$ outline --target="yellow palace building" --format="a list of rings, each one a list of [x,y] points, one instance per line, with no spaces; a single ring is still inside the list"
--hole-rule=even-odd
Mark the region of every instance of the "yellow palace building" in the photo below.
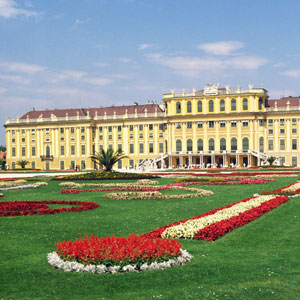
[[[208,84],[203,90],[177,93],[171,92],[162,96],[163,104],[159,105],[151,102],[142,105],[118,106],[91,108],[81,108],[29,111],[20,118],[15,120],[8,119],[4,126],[6,130],[7,162],[10,168],[15,169],[19,160],[26,160],[30,162],[29,167],[39,169],[74,169],[77,164],[82,169],[91,169],[95,167],[89,156],[103,149],[122,149],[128,157],[119,162],[116,167],[120,169],[133,168],[222,167],[258,166],[264,164],[269,156],[276,156],[276,165],[299,166],[300,97],[285,97],[278,99],[269,99],[267,90],[263,88],[254,88],[250,83],[248,89],[231,89],[229,85],[222,89],[218,84]]]

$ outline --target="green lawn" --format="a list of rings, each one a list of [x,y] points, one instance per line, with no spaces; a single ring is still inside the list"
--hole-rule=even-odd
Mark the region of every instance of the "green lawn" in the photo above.
[[[123,274],[105,274],[71,273],[52,269],[47,262],[46,254],[55,250],[54,243],[60,240],[73,240],[88,233],[100,236],[114,235],[119,236],[127,236],[132,232],[141,234],[163,225],[206,212],[212,209],[249,197],[258,192],[282,187],[296,181],[297,177],[292,178],[277,178],[275,182],[258,185],[206,186],[201,187],[215,192],[213,196],[202,198],[159,200],[111,200],[103,197],[103,192],[97,192],[74,194],[60,194],[59,182],[54,181],[37,189],[5,192],[6,197],[1,201],[18,200],[81,200],[97,202],[101,206],[97,209],[80,212],[51,215],[16,217],[4,217],[0,219],[0,299],[52,299],[56,300],[109,299],[216,299],[241,300],[256,299],[285,300],[300,299],[300,198],[294,198],[258,219],[237,229],[214,242],[209,242],[190,240],[182,240],[183,247],[195,257],[185,266],[170,268],[165,270]],[[174,182],[174,179],[159,179],[161,184]]]

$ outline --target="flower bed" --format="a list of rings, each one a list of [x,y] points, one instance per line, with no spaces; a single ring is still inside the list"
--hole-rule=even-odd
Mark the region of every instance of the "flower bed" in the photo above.
[[[96,171],[95,171],[73,175],[63,176],[57,176],[51,180],[105,180],[109,180],[116,179],[120,180],[139,179],[144,179],[159,178],[159,176],[150,174],[127,173],[125,172],[107,171],[100,170]]]
[[[35,215],[50,214],[54,214],[64,212],[75,212],[92,209],[99,207],[97,203],[93,202],[73,201],[67,201],[51,200],[49,201],[6,201],[0,202],[0,217],[7,216],[16,216]],[[75,205],[75,206],[67,208],[49,208],[47,204],[51,204]]]
[[[218,209],[215,209],[202,215],[176,222],[173,224],[163,226],[145,234],[148,237],[157,238],[161,237],[166,238],[177,238],[198,239],[202,239],[211,241],[216,239],[230,231],[251,221],[270,210],[289,200],[289,197],[285,196],[266,195],[264,196],[254,197],[245,199]]]
[[[44,182],[37,182],[33,184],[19,185],[21,184],[17,185],[14,185],[9,187],[1,188],[0,187],[0,191],[18,190],[19,190],[31,188],[37,188],[41,186],[48,185],[48,183]]]
[[[5,197],[1,192],[0,194],[0,198],[5,198]]]
[[[102,237],[100,238],[86,235],[82,238],[75,241],[66,241],[56,243],[57,251],[48,254],[48,262],[52,267],[69,271],[81,272],[102,273],[131,272],[142,271],[152,269],[163,269],[177,265],[183,265],[193,258],[185,251],[181,249],[181,245],[176,240],[160,239],[153,239],[132,234],[126,238],[112,236],[106,238]]]
[[[271,191],[265,191],[260,194],[262,195],[267,195],[271,194],[280,195],[293,195],[300,194],[300,182],[298,181],[295,183],[293,183],[285,187]]]

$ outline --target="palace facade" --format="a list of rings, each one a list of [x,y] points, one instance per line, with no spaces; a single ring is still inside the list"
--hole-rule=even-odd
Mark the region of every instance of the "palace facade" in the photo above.
[[[264,164],[269,156],[276,156],[275,164],[287,166],[300,166],[299,150],[300,146],[299,136],[300,128],[300,99],[296,97],[286,97],[278,99],[269,99],[267,90],[249,85],[249,89],[232,89],[228,86],[221,89],[219,85],[209,84],[203,90],[199,91],[163,94],[161,106],[150,102],[143,105],[117,106],[90,108],[42,110],[38,111],[33,110],[26,113],[20,118],[15,120],[7,120],[6,125],[7,164],[13,169],[17,167],[17,161],[22,159],[30,162],[29,167],[39,169],[74,169],[77,164],[82,169],[91,169],[95,167],[89,156],[103,149],[122,149],[128,157],[118,163],[117,168],[134,168],[191,166],[196,167],[258,166]]]

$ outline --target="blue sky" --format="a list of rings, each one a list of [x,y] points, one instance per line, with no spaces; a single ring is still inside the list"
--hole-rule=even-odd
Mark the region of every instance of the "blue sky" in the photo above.
[[[55,0],[0,0],[0,123],[4,124],[7,117],[16,118],[31,109],[78,107],[90,107],[131,104],[135,101],[145,103],[148,99],[160,103],[163,92],[197,89],[201,89],[209,82],[220,83],[222,87],[228,84],[235,89],[238,85],[246,88],[250,82],[257,86],[263,85],[269,92],[271,98],[291,95],[300,96],[300,0],[229,0],[225,1],[189,0]],[[0,127],[0,144],[5,144],[5,129]]]

